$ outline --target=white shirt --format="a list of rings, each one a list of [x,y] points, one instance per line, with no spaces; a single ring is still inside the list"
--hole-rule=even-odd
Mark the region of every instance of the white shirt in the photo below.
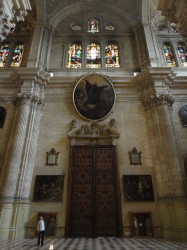
[[[45,230],[45,226],[43,218],[42,220],[39,220],[37,226],[37,230],[40,231],[44,231]]]

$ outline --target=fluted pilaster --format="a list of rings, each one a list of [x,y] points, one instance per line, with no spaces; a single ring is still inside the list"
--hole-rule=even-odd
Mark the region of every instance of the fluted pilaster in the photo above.
[[[34,167],[34,165],[36,150],[38,134],[40,121],[42,108],[44,105],[44,86],[48,80],[49,74],[42,72],[38,71],[37,74],[27,76],[23,83],[21,88],[21,92],[17,95],[14,103],[15,105],[15,114],[14,121],[12,125],[12,129],[11,134],[4,165],[4,169],[2,178],[1,183],[1,198],[16,199],[24,199],[29,197],[29,193],[30,189],[32,174]],[[17,77],[19,82],[21,77]]]

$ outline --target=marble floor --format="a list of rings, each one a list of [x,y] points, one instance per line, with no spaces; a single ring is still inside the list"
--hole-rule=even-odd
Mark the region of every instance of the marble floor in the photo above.
[[[145,250],[187,250],[187,242],[173,241],[168,241],[160,239],[142,238],[143,239],[127,238],[115,238],[111,237],[107,238],[101,238],[96,238],[95,239],[87,238],[45,238],[43,246],[37,247],[37,239],[29,239],[9,241],[0,241],[0,250],[59,250],[140,250],[138,249]]]

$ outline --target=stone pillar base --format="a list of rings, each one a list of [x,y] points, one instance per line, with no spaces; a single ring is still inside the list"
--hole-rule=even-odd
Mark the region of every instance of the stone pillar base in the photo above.
[[[12,201],[14,202],[1,201],[0,204],[0,240],[5,240],[24,239],[25,237],[25,229],[27,225],[28,221],[29,210],[30,206],[30,202],[18,202]]]
[[[163,238],[167,240],[182,240],[186,241],[187,229],[187,201],[184,197],[184,199],[170,199],[163,201],[165,200],[160,201],[159,204],[162,220],[162,228],[161,233]]]

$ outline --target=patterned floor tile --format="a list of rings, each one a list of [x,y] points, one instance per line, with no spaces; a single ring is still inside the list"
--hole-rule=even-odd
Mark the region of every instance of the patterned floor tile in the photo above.
[[[112,237],[106,238],[101,237],[93,239],[85,238],[45,238],[44,246],[37,246],[37,239],[14,240],[12,241],[0,241],[0,250],[187,250],[187,242],[172,241],[168,241],[160,239],[154,239],[148,238],[150,239],[120,238],[116,238]]]

